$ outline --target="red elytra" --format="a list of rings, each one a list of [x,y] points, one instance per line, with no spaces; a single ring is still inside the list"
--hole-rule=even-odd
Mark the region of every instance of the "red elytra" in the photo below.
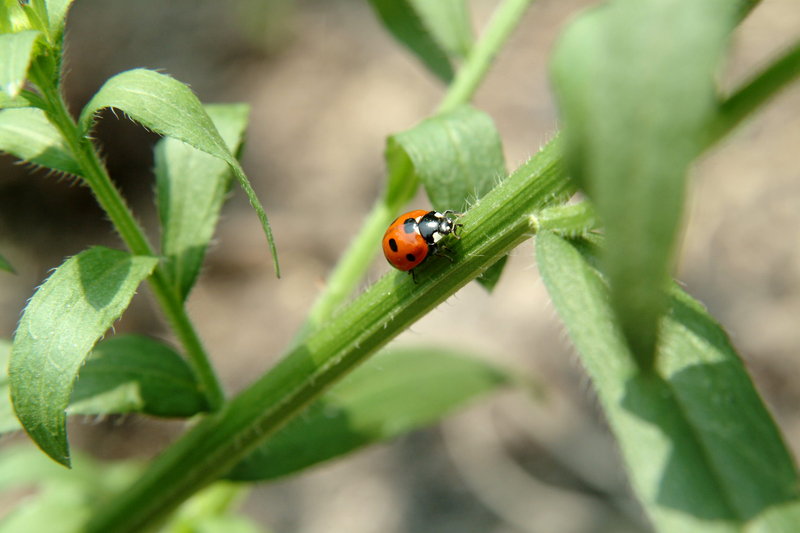
[[[389,226],[384,235],[382,243],[384,255],[389,263],[394,267],[403,271],[408,271],[421,263],[427,256],[429,252],[429,245],[419,232],[419,221],[429,212],[419,209],[411,211],[400,216]]]

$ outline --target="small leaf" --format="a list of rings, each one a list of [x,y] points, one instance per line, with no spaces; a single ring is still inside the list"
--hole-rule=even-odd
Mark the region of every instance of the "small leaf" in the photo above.
[[[675,243],[682,214],[687,167],[704,147],[717,106],[715,73],[741,3],[729,0],[616,0],[590,11],[574,22],[558,42],[553,59],[553,77],[564,125],[568,163],[575,178],[593,200],[607,235],[606,265],[612,289],[611,302],[626,338],[642,368],[652,367],[657,337],[657,324],[667,305],[666,288],[673,263]]]
[[[180,292],[182,298],[186,298],[198,275],[208,245],[213,235],[222,205],[229,189],[231,174],[230,169],[225,162],[176,139],[166,137],[157,144],[155,151],[155,160],[157,187],[157,199],[162,229],[162,253],[167,259],[164,268]],[[231,153],[236,153],[242,142],[249,112],[248,105],[234,105],[205,106]]]
[[[490,117],[484,113],[468,106],[463,106],[450,112],[427,119],[410,130],[396,134],[392,138],[396,146],[405,152],[413,164],[414,171],[422,182],[434,207],[440,211],[448,209],[462,211],[494,187],[507,174],[499,135]]]
[[[779,432],[726,335],[700,304],[675,287],[671,289],[668,314],[661,320],[663,331],[657,365],[651,373],[641,373],[612,316],[605,279],[598,271],[597,249],[582,240],[573,244],[546,231],[536,237],[537,260],[543,280],[590,377],[621,450],[634,490],[658,531],[693,532],[720,531],[740,532],[749,522],[760,523],[763,515],[777,512],[789,532],[799,499],[797,470]]]
[[[0,110],[0,151],[9,153],[25,161],[48,168],[74,175],[80,175],[81,171],[79,166],[72,156],[70,151],[63,138],[58,131],[48,120],[41,109],[26,107]]]
[[[264,480],[283,476],[380,441],[388,439],[432,423],[476,397],[508,384],[512,378],[490,364],[450,351],[427,349],[397,349],[384,352],[350,374],[307,410],[236,467],[228,477],[235,480]]]
[[[16,273],[16,272],[11,264],[1,255],[0,256],[0,269],[13,274]]]
[[[423,24],[413,2],[409,0],[369,0],[370,4],[384,25],[400,43],[404,45],[420,59],[430,71],[442,80],[449,83],[453,77],[453,70],[446,52]]]
[[[413,5],[423,24],[442,48],[446,50],[448,54],[464,58],[469,52],[473,43],[473,33],[470,21],[468,8],[464,0],[438,0],[434,2],[427,0],[410,0]]]
[[[505,163],[500,139],[491,117],[467,105],[426,120],[409,130],[390,137],[387,147],[387,159],[390,169],[400,168],[401,172],[391,172],[387,195],[401,196],[408,193],[410,183],[416,184],[417,180],[421,180],[435,209],[442,211],[447,210],[464,211],[490,190],[506,175]],[[476,280],[490,292],[499,279],[505,260],[499,260]]]
[[[166,75],[145,69],[133,69],[116,75],[108,80],[86,105],[82,111],[79,121],[81,129],[87,134],[96,113],[105,108],[119,109],[144,126],[160,134],[175,138],[226,162],[230,166],[260,219],[273,259],[276,275],[279,275],[278,259],[274,241],[266,214],[239,162],[229,149],[200,102],[186,85]]]
[[[137,256],[101,247],[95,247],[80,253],[64,262],[36,292],[24,312],[16,332],[9,369],[12,397],[17,415],[28,434],[53,459],[68,466],[70,462],[65,424],[65,410],[68,404],[74,381],[83,362],[96,342],[112,325],[128,305],[139,284],[152,272],[157,262],[157,258]]]
[[[161,417],[189,417],[207,409],[207,405],[191,370],[185,361],[171,348],[157,341],[138,335],[115,336],[98,344],[81,370],[73,389],[68,414],[101,414],[138,412]]]
[[[499,281],[508,258],[508,256],[504,256],[495,263],[484,271],[476,280],[485,290],[491,293]]]
[[[34,30],[28,30],[15,33],[0,34],[0,73],[0,90],[10,97],[16,97],[23,87],[36,43],[41,33]]]

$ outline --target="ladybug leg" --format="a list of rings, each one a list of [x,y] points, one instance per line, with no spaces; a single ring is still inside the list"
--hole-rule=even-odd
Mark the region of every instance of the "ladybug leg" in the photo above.
[[[446,258],[452,263],[454,262],[454,258],[449,254],[448,255],[449,250],[447,247],[440,243],[432,250],[432,254],[437,256],[441,256]]]
[[[415,283],[413,284],[418,284],[418,282],[416,278],[415,269],[412,269],[408,271],[412,278],[412,281]]]

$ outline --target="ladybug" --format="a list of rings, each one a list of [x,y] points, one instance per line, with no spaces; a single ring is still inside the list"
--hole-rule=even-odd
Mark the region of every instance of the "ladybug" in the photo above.
[[[442,213],[435,211],[428,211],[419,209],[411,211],[400,216],[389,226],[384,235],[382,245],[385,257],[392,266],[402,271],[410,271],[421,263],[430,255],[439,251],[438,246],[441,239],[448,234],[452,234],[458,238],[457,231],[462,225],[455,222],[456,218],[459,214],[449,210]]]

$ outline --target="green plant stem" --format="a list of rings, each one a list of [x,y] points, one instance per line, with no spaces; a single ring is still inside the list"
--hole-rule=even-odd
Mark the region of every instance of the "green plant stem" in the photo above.
[[[339,379],[419,318],[453,294],[520,243],[532,236],[537,221],[530,213],[574,191],[561,166],[558,143],[554,141],[487,195],[461,219],[464,226],[462,238],[448,243],[456,260],[451,264],[446,258],[436,258],[418,268],[416,285],[406,273],[394,271],[383,277],[354,301],[310,335],[269,372],[215,413],[204,419],[155,461],[141,479],[108,505],[103,505],[89,524],[88,533],[141,531],[162,519],[190,495],[226,473],[238,462]]]
[[[470,101],[475,92],[485,76],[494,59],[514,29],[533,0],[506,0],[497,9],[480,39],[475,45],[456,75],[438,109],[436,113],[444,113]]]
[[[297,342],[333,315],[355,288],[363,276],[379,249],[380,238],[388,225],[397,215],[402,206],[386,198],[378,201],[366,218],[359,231],[329,277],[325,288],[314,303],[305,323],[296,337]],[[506,0],[498,8],[480,39],[476,42],[441,102],[436,114],[444,113],[469,102],[486,74],[493,60],[519,22],[525,10],[534,0]],[[412,191],[407,197],[414,196]],[[408,168],[410,174],[414,169]]]
[[[378,201],[369,215],[361,226],[359,232],[329,277],[323,293],[318,297],[309,313],[305,323],[296,337],[298,341],[302,340],[307,334],[316,329],[326,320],[331,317],[344,300],[351,294],[354,288],[363,275],[365,268],[374,258],[377,248],[376,244],[392,219],[395,215],[395,211],[383,201]]]
[[[720,107],[717,121],[712,129],[709,141],[709,145],[713,144],[734,128],[787,85],[800,75],[800,40],[785,51],[778,59],[774,61],[765,69],[756,75],[724,101]]]
[[[70,115],[60,93],[43,70],[37,69],[35,63],[31,70],[31,78],[41,91],[47,106],[46,111],[51,122],[59,129],[84,173],[83,177],[130,251],[136,255],[152,256],[156,255],[141,228],[126,205],[123,198],[113,184],[89,139],[81,136],[77,125]],[[149,279],[150,286],[166,317],[182,345],[204,391],[211,410],[219,409],[224,401],[224,394],[207,354],[182,302],[162,267],[158,266]]]

